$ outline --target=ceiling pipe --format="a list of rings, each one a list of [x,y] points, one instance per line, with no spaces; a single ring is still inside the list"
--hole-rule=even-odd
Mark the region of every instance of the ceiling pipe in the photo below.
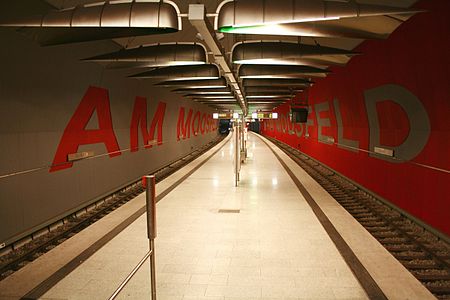
[[[158,2],[141,2],[131,1],[107,1],[98,3],[82,5],[62,10],[52,11],[44,15],[16,18],[0,21],[0,26],[17,27],[34,27],[45,28],[58,36],[40,41],[42,45],[53,45],[125,37],[169,33],[177,32],[182,29],[181,24],[181,20],[178,7],[171,1],[166,2],[162,1]],[[61,29],[71,29],[68,31],[61,31]]]
[[[232,71],[231,64],[227,60],[224,52],[219,41],[218,41],[212,25],[210,23],[206,16],[206,10],[204,4],[190,4],[188,18],[191,24],[193,25],[204,40],[206,44],[213,54],[215,62],[221,67],[224,72],[224,74],[234,92],[238,102],[241,107],[244,117],[248,112],[248,108],[245,102],[245,99],[242,93],[241,88]]]

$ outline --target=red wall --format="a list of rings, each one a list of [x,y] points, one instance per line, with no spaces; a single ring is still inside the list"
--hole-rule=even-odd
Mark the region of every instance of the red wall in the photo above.
[[[450,0],[430,0],[420,2],[415,6],[428,11],[416,15],[400,26],[387,40],[367,41],[355,49],[363,54],[353,58],[346,67],[332,69],[333,73],[324,79],[318,80],[308,93],[308,100],[311,107],[309,118],[314,124],[308,129],[309,137],[305,137],[305,124],[292,126],[285,117],[290,105],[285,105],[277,109],[281,117],[272,124],[266,121],[262,128],[263,134],[274,137],[295,147],[357,182],[442,232],[450,235],[450,44]],[[429,120],[429,135],[422,150],[407,161],[397,163],[368,155],[370,134],[369,121],[365,101],[364,92],[387,84],[393,84],[401,87],[413,94],[422,103]],[[408,136],[423,128],[413,129],[410,121],[414,116],[409,116],[401,106],[393,102],[387,97],[376,104],[380,131],[379,135],[380,143],[388,147],[402,144]],[[338,147],[337,123],[333,99],[338,99],[342,117],[344,138],[359,141],[360,150],[356,152]],[[314,111],[315,104],[328,102],[330,110],[321,113],[320,118],[329,118],[331,126],[322,128],[322,134],[332,136],[337,142],[330,144],[318,142],[318,130],[317,117]]]

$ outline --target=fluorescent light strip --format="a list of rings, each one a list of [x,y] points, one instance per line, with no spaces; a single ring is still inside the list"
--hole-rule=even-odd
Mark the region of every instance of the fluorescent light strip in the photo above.
[[[223,27],[218,30],[221,32],[237,34],[253,34],[276,35],[286,35],[309,36],[317,36],[309,30],[296,29],[294,25],[299,23],[303,23],[319,21],[332,20],[336,20],[341,19],[338,17],[333,17],[329,18],[317,18],[303,19],[306,21],[296,20],[285,22],[276,22],[260,24],[250,25],[244,25]]]
[[[339,17],[316,17],[314,18],[305,18],[286,21],[276,21],[260,23],[255,24],[255,23],[242,24],[230,26],[219,28],[219,31],[224,32],[230,32],[228,31],[221,31],[224,30],[230,29],[249,28],[260,27],[274,25],[292,24],[299,23],[312,22],[323,21],[338,20],[341,18]]]
[[[227,86],[223,85],[212,85],[210,86],[206,85],[200,86],[202,85],[194,86],[184,86],[181,84],[179,85],[183,87],[183,89],[193,89],[191,90],[199,89],[220,88],[224,88]],[[165,87],[173,87],[173,85],[160,85],[158,86]]]
[[[276,59],[270,58],[266,58],[268,59],[249,59],[233,61],[233,63],[238,64],[257,64],[264,65],[266,64],[271,65],[300,65],[300,63],[295,62],[297,61],[288,60]]]

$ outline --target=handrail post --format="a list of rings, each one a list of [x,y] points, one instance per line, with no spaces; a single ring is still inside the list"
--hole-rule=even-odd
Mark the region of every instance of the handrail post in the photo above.
[[[150,254],[151,252],[150,259],[151,295],[151,300],[156,300],[156,272],[155,253],[154,240],[157,236],[156,221],[156,191],[155,187],[156,183],[154,174],[149,176],[145,176],[146,190],[146,201],[147,223],[147,231],[149,242]]]
[[[239,180],[240,162],[240,156],[239,158],[240,152],[240,143],[239,139],[240,135],[240,128],[238,124],[238,120],[237,118],[235,123],[236,123],[234,132],[235,134],[235,161],[234,159],[235,164],[234,168],[235,174],[235,185],[237,188]]]

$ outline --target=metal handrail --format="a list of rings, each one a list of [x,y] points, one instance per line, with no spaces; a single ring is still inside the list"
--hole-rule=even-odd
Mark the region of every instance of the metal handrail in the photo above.
[[[134,276],[147,259],[151,256],[153,251],[151,249],[150,251],[146,253],[146,254],[141,260],[130,273],[122,282],[119,286],[114,292],[108,299],[109,300],[114,300],[120,293],[123,289]]]

